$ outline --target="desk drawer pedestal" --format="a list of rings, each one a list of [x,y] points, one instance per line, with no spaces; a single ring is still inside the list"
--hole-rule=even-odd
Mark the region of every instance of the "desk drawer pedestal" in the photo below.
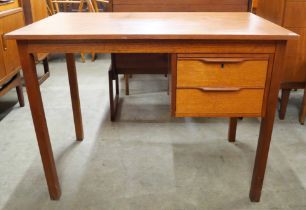
[[[174,116],[179,117],[259,117],[264,116],[263,110],[265,93],[265,89],[268,71],[268,65],[269,61],[267,56],[246,56],[232,55],[228,56],[220,55],[215,56],[211,55],[195,55],[197,54],[186,57],[178,55],[176,62],[175,101],[175,109]]]

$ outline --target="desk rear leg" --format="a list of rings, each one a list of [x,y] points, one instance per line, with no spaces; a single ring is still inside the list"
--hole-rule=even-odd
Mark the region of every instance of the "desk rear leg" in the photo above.
[[[116,116],[118,107],[119,97],[119,81],[118,76],[115,72],[112,65],[111,66],[108,73],[109,73],[109,90],[110,108],[110,113],[111,121],[113,121],[113,123],[116,119]],[[115,99],[114,96],[113,82],[115,79]]]
[[[20,73],[18,73],[17,76],[18,85],[16,86],[16,90],[20,107],[24,107],[25,105],[23,91],[21,80]]]
[[[303,100],[300,113],[299,120],[302,125],[304,125],[306,113],[306,87],[305,85]]]
[[[69,80],[70,90],[72,105],[74,120],[75,127],[76,137],[78,141],[82,141],[84,138],[81,109],[80,102],[77,77],[74,54],[70,53],[69,53],[67,54],[66,55],[66,60]]]
[[[288,103],[291,90],[292,89],[282,89],[282,94],[280,103],[279,118],[279,119],[284,120],[285,118],[287,107]]]
[[[230,118],[229,126],[228,135],[228,141],[230,142],[234,142],[236,141],[236,137],[237,125],[238,118],[234,117]]]

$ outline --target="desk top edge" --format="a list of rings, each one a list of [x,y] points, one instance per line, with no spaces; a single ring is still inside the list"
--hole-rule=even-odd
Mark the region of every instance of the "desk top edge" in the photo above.
[[[5,35],[6,39],[27,40],[118,40],[128,40],[132,39],[145,40],[171,40],[175,39],[190,40],[274,40],[278,41],[285,40],[298,39],[299,35],[253,14],[241,12],[236,13],[226,12],[176,12],[150,13],[136,12],[134,13],[60,13],[37,22],[12,32]]]

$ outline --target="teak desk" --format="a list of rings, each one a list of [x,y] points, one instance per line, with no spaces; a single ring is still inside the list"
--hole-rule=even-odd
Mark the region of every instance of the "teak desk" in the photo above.
[[[171,97],[173,115],[179,117],[191,116],[230,117],[262,117],[257,150],[250,192],[250,201],[259,201],[263,183],[271,138],[281,76],[283,70],[282,66],[287,40],[292,39],[297,39],[298,35],[252,14],[248,13],[94,13],[85,13],[69,14],[61,13],[7,34],[6,38],[17,40],[24,75],[34,124],[46,178],[51,199],[60,199],[61,192],[47,126],[42,99],[36,75],[33,53],[66,53],[68,71],[77,140],[83,140],[83,132],[77,78],[73,53],[85,51],[93,51],[103,53],[167,53],[171,58],[172,82]],[[114,71],[111,67],[110,74]]]

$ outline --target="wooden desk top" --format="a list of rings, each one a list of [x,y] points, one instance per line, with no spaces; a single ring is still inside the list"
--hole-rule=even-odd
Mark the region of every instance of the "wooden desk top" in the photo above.
[[[6,38],[10,39],[25,40],[78,40],[107,39],[121,40],[128,39],[183,39],[212,40],[280,40],[297,39],[298,35],[275,24],[250,13],[238,13],[222,12],[218,13],[210,12],[200,12],[176,13],[167,12],[163,13],[60,13],[15,31],[7,34]]]

